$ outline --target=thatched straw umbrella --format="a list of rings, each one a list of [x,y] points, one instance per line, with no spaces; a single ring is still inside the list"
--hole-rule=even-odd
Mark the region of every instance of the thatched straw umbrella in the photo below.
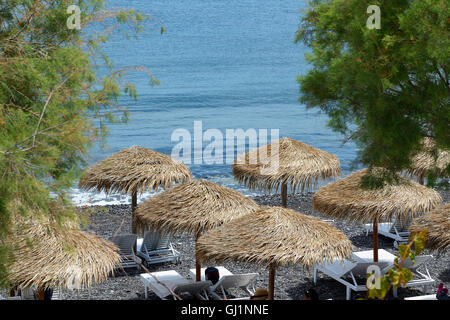
[[[211,182],[203,180],[195,180],[182,184],[180,184],[153,197],[145,201],[138,206],[136,210],[136,223],[138,231],[142,231],[150,228],[158,230],[166,230],[174,232],[178,231],[190,233],[196,236],[196,240],[202,232],[216,227],[229,222],[243,215],[256,211],[260,207],[250,198],[245,196],[238,192]],[[196,280],[200,282],[200,265],[197,259],[196,266]]]
[[[437,208],[428,214],[422,216],[418,218],[414,219],[410,227],[410,232],[419,232],[423,230],[427,232],[427,237],[426,246],[432,250],[440,252],[450,249],[450,204],[448,203]]]
[[[418,178],[420,184],[424,184],[424,179],[426,175],[428,170],[434,170],[440,175],[445,175],[447,166],[450,164],[450,151],[447,151],[439,149],[435,150],[436,149],[435,142],[430,138],[425,138],[422,144],[423,146],[423,151],[414,156],[412,162],[411,168],[407,172],[410,176],[414,176]]]
[[[198,239],[197,254],[201,261],[212,260],[216,262],[241,261],[248,263],[254,263],[269,267],[269,299],[273,299],[274,293],[275,270],[277,266],[300,264],[309,269],[316,264],[333,261],[337,258],[343,260],[352,254],[353,245],[349,239],[340,231],[330,224],[314,217],[308,216],[293,210],[280,207],[261,207],[261,209],[251,214],[243,216],[215,229],[208,231]]]
[[[287,138],[283,138],[266,146],[252,150],[245,154],[238,157],[232,167],[235,178],[240,182],[252,189],[271,191],[276,190],[281,186],[282,207],[287,207],[287,188],[289,185],[293,193],[300,188],[302,192],[306,189],[317,186],[319,178],[323,179],[340,176],[341,172],[339,159],[334,155],[301,142]]]
[[[378,230],[377,226],[378,222],[387,221],[391,221],[394,216],[405,218],[409,216],[414,216],[431,210],[442,202],[442,200],[438,192],[416,183],[409,179],[399,176],[399,184],[395,185],[385,185],[382,189],[368,190],[364,190],[360,188],[361,178],[365,175],[367,168],[351,174],[344,178],[333,183],[328,184],[316,192],[313,197],[313,204],[314,210],[335,218],[349,220],[364,223],[373,222],[374,261],[378,261]]]
[[[79,187],[87,190],[94,189],[98,191],[131,193],[132,197],[132,208],[133,216],[137,203],[137,194],[149,190],[156,190],[160,187],[169,188],[175,183],[188,181],[192,179],[192,174],[188,168],[183,164],[164,154],[144,148],[133,146],[132,147],[122,150],[99,162],[86,170],[83,174],[79,183]],[[137,233],[134,224],[132,226],[132,232]]]
[[[19,288],[28,288],[32,286],[36,286],[38,295],[42,295],[44,287],[73,288],[80,289],[102,281],[108,278],[109,273],[113,271],[115,267],[120,265],[121,259],[118,248],[113,244],[92,234],[81,231],[75,224],[68,224],[58,225],[47,218],[40,217],[28,220],[16,219],[12,227],[12,231],[6,242],[13,250],[14,260],[8,271],[8,278]]]

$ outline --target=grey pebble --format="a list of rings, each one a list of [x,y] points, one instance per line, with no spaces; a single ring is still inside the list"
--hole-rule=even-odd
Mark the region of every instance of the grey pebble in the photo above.
[[[301,299],[308,288],[315,288],[321,299],[341,300],[345,299],[345,286],[319,272],[317,285],[313,283],[312,272],[305,270],[300,266],[277,268],[275,283],[275,299],[292,300]],[[68,291],[63,293],[63,299],[145,299],[144,287],[139,278],[139,274],[143,272],[138,270],[129,270],[125,273],[117,273],[106,281],[92,287],[88,290],[83,290],[77,293]],[[125,220],[119,233],[131,233],[131,210],[129,205],[112,205],[103,207],[90,207],[94,213],[90,217],[90,223],[86,229],[106,239],[110,238]],[[195,264],[194,253],[194,240],[192,236],[184,234],[175,234],[173,242],[176,249],[181,252],[181,264],[175,264],[169,263],[151,266],[149,271],[175,270],[187,277],[190,268],[194,268]],[[367,250],[372,249],[372,238],[370,234],[366,237],[363,225],[335,220],[333,225],[344,232],[358,250]],[[434,259],[427,265],[431,275],[436,281],[432,289],[435,293],[440,282],[444,283],[446,287],[450,287],[450,252],[438,256],[433,252]],[[267,288],[268,282],[268,269],[241,263],[225,263],[222,265],[234,273],[259,272],[255,286]],[[318,213],[314,213],[312,209],[312,193],[288,195],[288,207],[303,213],[327,219]],[[281,204],[280,195],[264,195],[253,198],[261,205],[268,205],[277,206]],[[399,300],[410,296],[422,295],[422,287],[410,289],[398,289]],[[392,253],[396,253],[391,239],[379,236],[379,247],[387,250]],[[444,202],[450,202],[450,192],[441,192]],[[352,295],[353,299],[366,297],[364,292],[355,294],[353,291]],[[230,290],[229,294],[241,297],[243,293],[238,290]],[[159,299],[156,295],[150,292],[148,300]],[[391,295],[386,299],[394,299]],[[424,254],[430,253],[425,250]]]

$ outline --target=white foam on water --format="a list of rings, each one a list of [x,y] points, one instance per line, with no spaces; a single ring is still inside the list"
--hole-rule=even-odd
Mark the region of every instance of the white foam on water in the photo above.
[[[87,191],[81,190],[74,186],[71,190],[71,199],[76,206],[99,206],[112,205],[131,204],[131,196],[129,195],[118,193],[106,194],[105,192]],[[241,185],[236,181],[232,175],[226,174],[214,174],[199,178],[210,181],[237,191],[247,196],[252,197],[277,193],[281,192],[266,192],[253,190],[249,190],[246,186]],[[138,196],[138,204],[143,201],[163,191],[163,189],[159,189],[158,191],[146,192]],[[339,179],[328,179],[324,181],[319,180],[316,190],[329,183],[338,180]],[[288,188],[288,193],[290,192],[290,188]],[[313,190],[305,190],[305,192],[309,191]]]
[[[73,203],[77,206],[99,206],[112,205],[131,204],[131,196],[129,195],[118,193],[106,194],[105,192],[87,191],[81,190],[75,187],[73,187],[70,192]],[[231,175],[213,175],[203,178],[202,179],[216,183],[239,192],[246,196],[253,197],[277,193],[281,192],[267,192],[252,190],[250,190],[246,187],[237,183]],[[137,197],[138,204],[143,201],[163,191],[163,189],[159,189],[158,191],[146,192]],[[316,190],[329,183],[339,179],[329,179],[324,181],[319,180]],[[305,190],[306,192],[315,190]],[[290,188],[288,188],[288,193],[290,192]]]
[[[77,188],[72,188],[70,194],[73,203],[77,206],[99,206],[112,205],[131,204],[131,196],[126,194],[116,193],[107,194],[104,192],[88,191],[84,191]],[[163,191],[159,190],[156,192],[146,192],[141,195],[137,197],[138,204],[143,201]]]
[[[81,190],[77,187],[73,187],[70,192],[70,196],[73,203],[77,206],[99,206],[112,205],[131,204],[131,196],[129,195],[118,193],[112,193],[108,194],[104,192],[88,191]],[[252,197],[264,194],[265,193],[251,190],[246,187],[238,184],[228,177],[212,177],[204,180],[207,180],[237,191],[247,196]],[[143,201],[163,191],[163,189],[157,190],[159,191],[145,192],[137,197],[138,204]]]

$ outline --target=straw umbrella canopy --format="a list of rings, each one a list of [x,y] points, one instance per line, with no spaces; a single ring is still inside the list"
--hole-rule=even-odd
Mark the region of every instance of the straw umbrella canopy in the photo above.
[[[132,197],[132,208],[133,216],[137,203],[137,193],[142,193],[147,190],[156,190],[160,187],[169,188],[175,183],[188,181],[192,179],[192,174],[188,168],[182,163],[173,159],[169,156],[152,150],[135,146],[120,151],[99,162],[86,170],[83,174],[79,182],[79,187],[87,190],[94,189],[100,192],[105,191],[106,193],[115,192],[131,193]],[[136,233],[135,227],[133,224],[131,232]]]
[[[298,141],[288,138],[283,138],[270,144],[257,149],[252,150],[245,154],[238,157],[232,167],[235,178],[240,182],[252,189],[269,191],[276,190],[281,186],[282,207],[287,207],[287,188],[289,185],[293,193],[300,188],[302,192],[306,189],[317,186],[319,178],[323,179],[340,176],[340,162],[337,157],[327,152]]]
[[[437,208],[428,214],[422,216],[414,219],[410,227],[410,232],[416,232],[427,231],[427,238],[426,245],[429,249],[434,250],[440,252],[450,249],[450,202]]]
[[[340,231],[330,224],[315,217],[305,215],[296,211],[280,207],[261,207],[257,212],[243,216],[215,229],[209,231],[198,238],[197,254],[201,261],[211,260],[217,262],[241,261],[247,263],[254,263],[258,265],[269,267],[269,299],[273,299],[274,295],[275,271],[277,266],[302,264],[308,270],[316,264],[331,262],[337,259],[343,260],[351,256],[353,247],[351,241]]]
[[[173,232],[179,231],[189,233],[196,236],[196,240],[202,232],[219,226],[241,216],[254,212],[259,208],[258,204],[250,198],[245,196],[238,192],[211,182],[203,180],[191,180],[193,181],[178,185],[159,194],[141,203],[136,210],[136,223],[137,229],[141,232],[150,228],[158,230],[167,230]],[[197,259],[196,266],[196,280],[200,281],[200,265]]]
[[[13,248],[14,260],[8,271],[8,278],[20,288],[36,287],[38,292],[42,294],[42,290],[46,287],[53,287],[75,289],[79,289],[93,285],[107,279],[109,274],[116,266],[120,266],[121,259],[118,248],[112,243],[89,233],[81,231],[74,223],[59,225],[47,218],[40,217],[24,221],[24,219],[14,219],[12,230],[5,243]]]
[[[422,144],[424,150],[413,157],[411,168],[407,172],[409,175],[417,177],[421,185],[424,183],[424,179],[428,170],[435,170],[440,175],[446,174],[446,169],[450,163],[450,151],[443,150],[439,149],[435,150],[435,142],[430,138],[425,138]],[[433,154],[434,151],[437,154]]]
[[[326,185],[316,192],[313,197],[313,204],[314,210],[325,214],[331,217],[364,223],[373,222],[374,257],[374,261],[378,261],[378,241],[377,243],[378,232],[377,223],[383,221],[391,221],[394,216],[401,218],[405,218],[429,211],[442,202],[441,196],[435,191],[404,177],[399,177],[399,184],[393,185],[385,185],[382,189],[368,190],[364,190],[360,188],[360,184],[361,178],[365,175],[367,168],[351,174],[344,178],[333,183]]]

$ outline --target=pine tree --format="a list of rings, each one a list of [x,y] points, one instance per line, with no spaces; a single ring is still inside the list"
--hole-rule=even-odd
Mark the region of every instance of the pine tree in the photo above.
[[[388,169],[380,176],[367,176],[362,183],[364,187],[375,188],[387,183],[395,183],[395,173],[410,167],[413,156],[422,150],[422,141],[427,137],[436,141],[436,148],[448,150],[450,146],[450,109],[449,104],[450,82],[450,25],[448,0],[311,0],[308,8],[301,19],[300,27],[296,35],[296,41],[302,42],[311,49],[305,56],[312,67],[306,74],[298,77],[301,95],[300,101],[311,107],[318,107],[329,116],[329,127],[344,135],[345,139],[355,141],[360,149],[355,163],[370,167],[382,167]],[[367,9],[374,5],[379,7],[380,25],[372,28],[374,11]],[[437,182],[435,173],[431,169],[427,181],[432,185]],[[450,176],[449,165],[444,176]],[[444,185],[448,180],[440,180]]]
[[[0,220],[0,285],[8,285],[7,267],[13,258],[13,248],[7,247],[4,240],[8,235],[14,215],[31,215],[40,213],[51,215],[57,221],[74,218],[73,209],[68,196],[68,190],[78,178],[88,150],[96,140],[106,136],[107,130],[105,123],[119,121],[126,122],[128,118],[127,110],[117,102],[120,95],[127,94],[136,98],[136,89],[124,77],[126,70],[116,70],[101,49],[101,44],[109,40],[111,35],[120,32],[125,36],[137,35],[151,22],[164,30],[156,20],[133,10],[118,9],[112,10],[105,9],[104,1],[94,0],[0,0]],[[157,84],[157,80],[150,76],[150,84]],[[129,70],[145,70],[140,67],[130,67]],[[71,5],[76,5],[75,10],[68,10]],[[106,71],[100,76],[99,68]],[[87,32],[92,27],[96,32]]]

